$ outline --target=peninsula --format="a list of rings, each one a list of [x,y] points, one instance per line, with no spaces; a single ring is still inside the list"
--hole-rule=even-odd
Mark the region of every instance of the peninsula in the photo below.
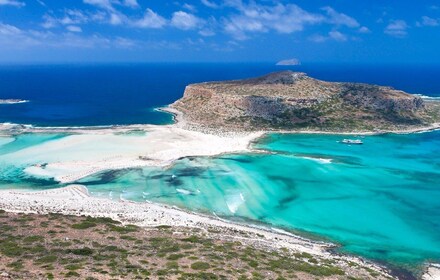
[[[170,106],[183,113],[184,118],[188,125],[212,129],[239,131],[274,131],[285,130],[289,131],[332,132],[388,132],[411,131],[436,127],[440,119],[440,103],[433,100],[424,100],[419,96],[410,94],[388,87],[357,83],[328,82],[315,79],[308,76],[304,73],[288,71],[283,71],[269,74],[261,77],[242,80],[198,83],[187,86],[183,97]]]

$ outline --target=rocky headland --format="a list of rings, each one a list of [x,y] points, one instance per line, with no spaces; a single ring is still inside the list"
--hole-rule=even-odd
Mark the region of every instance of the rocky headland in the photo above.
[[[440,102],[433,100],[426,100],[418,96],[388,87],[358,83],[328,82],[315,79],[308,76],[304,73],[288,71],[283,71],[269,74],[261,77],[242,80],[198,83],[187,86],[183,97],[170,106],[183,113],[183,117],[187,125],[207,129],[231,131],[254,131],[258,130],[271,131],[278,131],[282,130],[291,131],[356,132],[409,131],[437,127],[440,120]]]

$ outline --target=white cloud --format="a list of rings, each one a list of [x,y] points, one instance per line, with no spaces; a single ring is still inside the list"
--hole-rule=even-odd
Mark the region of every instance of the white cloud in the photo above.
[[[29,33],[16,27],[12,25],[6,24],[0,22],[0,48],[5,49],[9,48],[14,50],[17,49],[22,49],[27,47],[31,47],[39,44],[40,40],[35,38],[38,34],[33,32]]]
[[[348,39],[347,35],[346,35],[341,32],[336,30],[333,30],[328,33],[328,34],[324,36],[325,35],[316,34],[309,37],[308,36],[308,40],[309,40],[316,43],[322,43],[327,41],[332,40],[340,42],[344,42],[348,40]]]
[[[66,29],[71,32],[65,32],[58,34],[48,31],[23,30],[11,25],[0,23],[0,49],[5,50],[27,49],[36,47],[53,48],[91,48],[95,49],[104,48],[131,48],[136,42],[129,39],[120,37],[113,38],[109,37],[109,38],[99,35],[85,36],[80,33],[80,27],[76,26],[66,26]]]
[[[347,36],[340,32],[335,30],[329,32],[329,38],[330,38],[337,41],[344,42],[342,41],[347,41]]]
[[[360,33],[369,33],[372,31],[368,30],[370,29],[364,26],[363,26],[359,28],[358,31]]]
[[[184,12],[185,11],[177,11],[179,12],[174,12],[171,21],[171,25],[179,29],[186,30],[194,29],[203,25],[203,20],[200,19],[192,14]]]
[[[120,25],[124,22],[124,18],[126,18],[121,14],[115,12],[110,14],[110,18],[109,23],[112,25]]]
[[[426,16],[423,16],[421,22],[418,22],[416,23],[418,27],[427,26],[434,27],[439,26],[439,20]]]
[[[210,8],[216,9],[219,8],[219,5],[212,1],[208,0],[201,0],[202,4]]]
[[[124,0],[122,4],[125,6],[133,8],[138,8],[139,6],[138,2],[136,1],[138,0]]]
[[[89,4],[95,6],[108,10],[114,10],[114,9],[110,0],[84,0],[82,1],[86,4]]]
[[[298,6],[294,4],[278,4],[274,6],[262,5],[252,2],[248,5],[243,4],[241,1],[228,1],[226,4],[239,10],[240,14],[232,16],[224,21],[224,30],[233,36],[237,39],[247,39],[247,33],[266,32],[273,30],[279,33],[283,33],[287,34],[295,32],[302,31],[305,25],[310,24],[316,24],[324,21],[324,17],[320,15],[310,13],[302,9]]]
[[[167,22],[166,19],[156,13],[150,9],[147,9],[142,19],[133,22],[133,25],[137,27],[144,28],[161,28],[166,25]]]
[[[7,5],[9,6],[22,7],[26,5],[24,2],[13,0],[0,0],[0,6]]]
[[[139,6],[137,0],[84,0],[82,1],[86,4],[92,5],[109,11],[115,11],[114,4],[127,7],[134,8],[138,8]]]
[[[46,14],[43,17],[44,22],[40,25],[44,28],[48,29],[56,27],[58,24],[58,20],[51,16]]]
[[[308,38],[311,41],[317,43],[322,43],[326,41],[327,41],[328,38],[327,37],[322,35],[316,34],[317,35],[313,35]]]
[[[73,10],[67,9],[64,16],[59,22],[64,25],[79,24],[85,23],[89,21],[89,17],[79,10]]]
[[[70,26],[66,26],[66,29],[71,32],[79,33],[83,32],[82,31],[81,27],[72,25],[68,25]]]
[[[200,35],[206,37],[208,37],[216,35],[215,31],[214,31],[211,29],[203,29],[198,32],[199,34]]]
[[[107,13],[100,11],[94,13],[90,13],[79,10],[65,9],[63,15],[59,18],[53,16],[49,14],[45,14],[43,17],[44,22],[41,25],[42,27],[47,29],[54,28],[60,25],[78,25],[85,24],[91,22],[105,22],[108,16]]]
[[[187,3],[184,3],[182,6],[183,8],[191,12],[195,12],[197,10],[196,7]]]
[[[345,14],[337,12],[333,8],[329,7],[324,7],[323,9],[327,14],[329,18],[329,22],[332,24],[340,26],[346,26],[352,28],[358,28],[360,25],[357,20]]]
[[[0,34],[3,35],[16,35],[21,33],[22,31],[18,28],[14,26],[8,24],[4,24],[0,22]]]
[[[408,25],[407,24],[404,20],[392,20],[387,26],[384,31],[385,34],[396,37],[401,38],[405,37],[407,34]]]

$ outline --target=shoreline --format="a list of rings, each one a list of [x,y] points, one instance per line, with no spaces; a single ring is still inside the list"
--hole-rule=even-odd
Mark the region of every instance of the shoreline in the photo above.
[[[346,268],[352,263],[372,270],[384,277],[392,277],[390,270],[386,267],[360,257],[332,252],[329,250],[337,246],[335,244],[311,240],[279,229],[240,223],[222,219],[218,217],[196,213],[170,206],[147,202],[138,203],[126,200],[113,201],[107,198],[99,198],[90,196],[87,187],[80,185],[70,185],[66,187],[42,191],[0,190],[0,209],[13,213],[31,213],[45,215],[51,213],[57,213],[65,215],[103,217],[114,219],[126,225],[131,224],[146,228],[151,227],[163,226],[197,228],[204,231],[213,230],[219,231],[225,240],[233,240],[272,250],[287,250],[291,253],[305,253],[310,254],[320,259],[333,261]],[[237,232],[245,234],[243,235],[237,234]]]
[[[112,125],[82,126],[35,126],[31,124],[0,123],[0,137],[2,132],[6,135],[10,135],[28,133],[76,133],[99,132],[105,132],[113,130],[109,132],[124,132],[138,129],[143,130],[155,127],[176,127],[185,130],[199,132],[204,134],[227,135],[248,134],[257,132],[262,134],[261,138],[268,134],[301,134],[344,135],[364,135],[401,134],[422,133],[440,130],[440,123],[435,123],[425,126],[392,130],[362,131],[337,131],[315,130],[252,130],[248,131],[244,130],[223,130],[215,128],[206,128],[200,125],[192,124],[185,119],[184,113],[175,108],[170,105],[154,108],[154,110],[162,113],[171,114],[174,123],[161,125],[146,124]]]
[[[251,145],[268,134],[301,134],[366,135],[422,133],[440,129],[440,124],[434,124],[429,127],[392,131],[360,132],[292,131],[227,132],[217,131],[205,131],[189,130],[183,114],[177,110],[167,108],[159,110],[173,115],[174,124],[168,125],[122,125],[83,127],[37,127],[20,125],[15,129],[13,124],[0,124],[0,134],[13,135],[28,133],[66,133],[77,136],[91,137],[89,141],[97,141],[97,136],[105,136],[136,131],[141,131],[154,136],[154,141],[162,142],[172,136],[178,138],[170,140],[174,142],[186,139],[183,144],[193,143],[182,153],[172,149],[166,151],[162,150],[156,155],[145,160],[135,157],[125,158],[126,162],[117,157],[112,160],[107,159],[103,161],[54,163],[47,166],[57,168],[73,169],[83,164],[89,168],[87,173],[80,169],[80,174],[59,178],[61,183],[71,183],[90,175],[107,170],[113,170],[138,167],[153,166],[169,166],[182,157],[197,156],[214,156],[226,153],[232,153],[259,152],[252,149]],[[331,253],[325,251],[335,245],[317,242],[294,235],[288,235],[274,232],[269,229],[260,229],[219,218],[193,213],[172,207],[149,202],[139,203],[128,201],[110,202],[89,196],[87,190],[82,187],[75,187],[71,189],[79,195],[81,201],[67,188],[67,192],[62,187],[54,190],[61,190],[62,195],[51,203],[40,197],[23,196],[21,191],[13,190],[0,191],[0,208],[8,211],[42,213],[60,212],[67,215],[85,215],[110,217],[128,223],[137,223],[144,227],[158,225],[159,221],[175,226],[191,226],[200,227],[219,226],[230,229],[241,230],[255,234],[269,235],[270,239],[264,238],[268,246],[286,246],[294,250],[298,250],[299,246],[307,252],[311,249],[303,244],[311,244],[312,248],[317,249],[312,253],[332,258],[340,258],[347,260],[353,258],[363,264],[368,261],[359,257]],[[427,264],[425,276],[421,279],[440,279],[440,268],[435,264]],[[151,217],[137,216],[135,209],[145,209],[143,213],[156,213],[157,221],[152,221]],[[370,264],[383,272],[387,269],[375,263]],[[50,191],[36,192],[43,196],[52,195]],[[236,143],[232,149],[225,149],[228,143]],[[7,204],[7,197],[11,199],[18,204]],[[77,206],[66,209],[72,202],[78,202]],[[17,196],[23,197],[21,202],[13,199]],[[94,210],[101,207],[108,207],[103,211]],[[114,213],[117,208],[124,214]],[[211,149],[213,144],[217,145],[217,149]],[[180,150],[185,147],[181,145],[176,148]],[[210,147],[206,150],[200,149],[200,147]]]
[[[21,126],[17,129],[10,125],[0,125],[0,135],[13,137],[17,135],[32,133],[64,133],[69,134],[58,140],[43,144],[35,149],[30,148],[30,155],[34,154],[38,157],[41,152],[40,148],[48,154],[60,153],[73,155],[81,151],[84,146],[89,147],[98,142],[103,146],[111,147],[106,152],[97,148],[95,156],[87,155],[83,158],[79,157],[63,158],[55,160],[49,156],[41,159],[33,165],[26,168],[25,172],[34,176],[52,177],[60,183],[68,184],[75,182],[91,175],[110,170],[118,170],[130,168],[149,167],[165,167],[170,166],[180,159],[188,157],[201,156],[218,156],[223,154],[242,153],[264,153],[264,150],[253,149],[253,144],[270,134],[297,134],[348,135],[354,136],[363,135],[378,135],[386,133],[398,133],[402,134],[428,132],[440,128],[437,124],[427,128],[419,128],[405,131],[383,132],[356,132],[344,133],[313,131],[268,131],[246,132],[232,132],[212,131],[208,132],[188,129],[182,114],[175,110],[173,112],[176,116],[176,123],[171,125],[142,125],[95,127],[58,127],[46,128]],[[142,132],[145,136],[131,137],[122,136],[132,132]]]

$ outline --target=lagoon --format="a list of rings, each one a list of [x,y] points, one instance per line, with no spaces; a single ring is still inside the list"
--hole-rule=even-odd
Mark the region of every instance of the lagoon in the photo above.
[[[85,178],[77,182],[87,186],[92,195],[112,199],[127,199],[135,201],[152,201],[248,223],[280,228],[313,238],[339,243],[341,251],[400,265],[417,264],[427,260],[440,261],[440,160],[437,156],[440,151],[440,131],[419,134],[362,136],[364,145],[345,145],[337,142],[346,136],[331,135],[270,134],[253,144],[255,149],[269,153],[232,154],[213,157],[192,157],[180,159],[168,168],[152,167],[106,171]],[[65,186],[45,177],[33,177],[23,171],[31,163],[14,159],[13,155],[30,146],[37,147],[49,141],[58,141],[66,135],[23,134],[12,139],[3,137],[0,143],[0,160],[2,168],[0,175],[0,188],[44,189]],[[128,135],[124,137],[144,137],[141,135]]]

